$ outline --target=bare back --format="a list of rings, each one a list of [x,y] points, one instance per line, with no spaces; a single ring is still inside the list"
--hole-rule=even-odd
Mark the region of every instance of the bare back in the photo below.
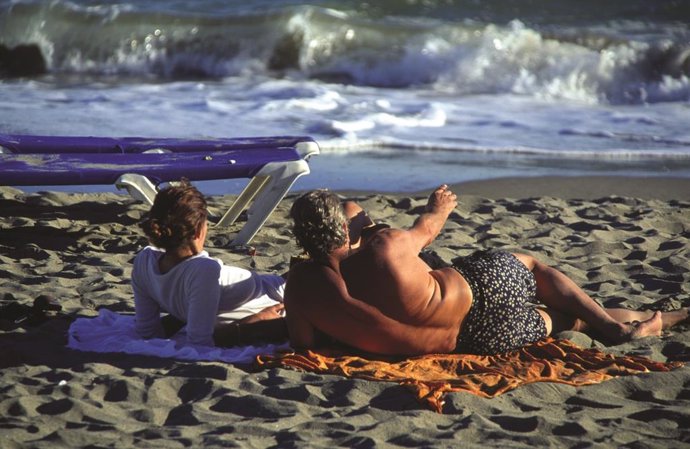
[[[340,272],[351,295],[375,307],[394,319],[408,324],[433,326],[452,331],[458,331],[463,319],[468,312],[471,304],[472,296],[469,286],[461,275],[452,268],[433,270],[418,256],[418,248],[410,232],[397,229],[387,229],[379,232],[366,242],[360,250],[340,262]]]
[[[311,261],[298,264],[291,268],[285,292],[285,303],[291,344],[297,348],[311,348],[318,344],[318,332],[361,350],[383,354],[418,354],[454,351],[460,327],[469,310],[472,300],[471,290],[462,276],[452,269],[433,270],[418,257],[419,252],[436,238],[448,217],[457,204],[457,197],[443,184],[431,194],[425,210],[409,230],[388,229],[379,231],[362,243],[354,254],[348,241]]]

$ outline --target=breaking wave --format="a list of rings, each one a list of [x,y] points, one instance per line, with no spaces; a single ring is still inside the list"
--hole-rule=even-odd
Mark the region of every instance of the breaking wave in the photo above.
[[[552,14],[551,23],[519,12],[517,5],[489,12],[474,2],[409,2],[387,1],[363,11],[357,2],[348,2],[336,9],[285,2],[279,7],[260,1],[244,8],[223,6],[224,1],[179,2],[180,8],[170,7],[178,2],[152,2],[146,7],[131,4],[85,5],[60,0],[49,2],[6,2],[0,5],[0,75],[6,78],[26,73],[126,78],[130,76],[158,81],[259,76],[315,79],[333,83],[390,88],[421,88],[436,92],[466,95],[508,93],[585,102],[617,104],[690,101],[690,32],[682,15],[690,13],[661,7],[667,2],[656,2],[656,23],[647,2],[636,4],[638,14],[626,18],[618,1],[599,18],[560,15],[544,2],[545,14]],[[36,72],[13,71],[12,50],[37,48]],[[626,20],[612,21],[616,14]]]

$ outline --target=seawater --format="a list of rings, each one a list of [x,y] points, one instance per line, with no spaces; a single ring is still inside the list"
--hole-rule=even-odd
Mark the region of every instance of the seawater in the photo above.
[[[130,136],[199,138],[280,135],[310,135],[319,142],[323,154],[311,160],[312,174],[299,180],[296,189],[319,187],[387,191],[413,191],[431,188],[438,183],[511,176],[599,174],[690,177],[690,1],[507,0],[502,2],[465,0],[383,1],[242,1],[194,0],[132,2],[79,0],[21,1],[0,1],[0,45],[7,50],[27,45],[39,50],[44,68],[30,76],[17,76],[0,63],[0,133],[55,135]],[[204,186],[211,194],[237,190],[242,183],[218,180]]]

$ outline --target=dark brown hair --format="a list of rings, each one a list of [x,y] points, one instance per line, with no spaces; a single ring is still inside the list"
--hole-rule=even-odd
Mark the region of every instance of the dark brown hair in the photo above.
[[[207,217],[207,203],[203,196],[188,180],[183,178],[180,182],[165,188],[157,194],[147,219],[141,225],[144,232],[154,246],[168,250],[179,248],[190,242],[194,238],[195,234]]]

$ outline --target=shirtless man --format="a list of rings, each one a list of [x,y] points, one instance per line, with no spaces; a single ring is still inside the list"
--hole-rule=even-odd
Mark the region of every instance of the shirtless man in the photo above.
[[[429,353],[467,352],[485,354],[495,354],[518,348],[555,332],[567,329],[580,330],[591,328],[614,344],[650,335],[659,335],[661,330],[687,318],[687,309],[669,313],[602,308],[565,275],[527,255],[498,252],[477,254],[465,259],[461,266],[432,270],[417,254],[434,240],[457,204],[457,197],[443,184],[431,194],[426,209],[408,231],[373,224],[356,204],[348,202],[343,205],[335,194],[324,190],[310,192],[297,199],[292,208],[293,230],[299,245],[311,256],[312,260],[294,265],[290,271],[284,299],[291,346],[300,349],[319,347],[326,336],[364,351],[382,354],[409,355]],[[533,307],[529,301],[541,303],[542,307]]]

